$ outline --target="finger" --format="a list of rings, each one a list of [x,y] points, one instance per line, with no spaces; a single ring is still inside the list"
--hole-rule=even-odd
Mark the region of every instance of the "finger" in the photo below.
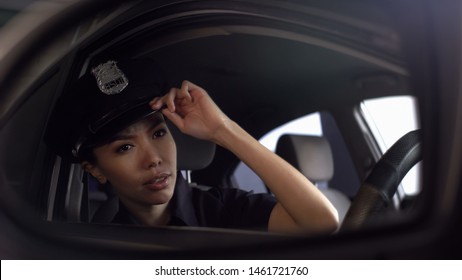
[[[165,104],[171,111],[175,111],[176,107],[174,101],[177,94],[178,89],[174,88],[171,88],[164,96],[158,97],[153,98],[149,103],[149,104],[153,110],[158,110],[162,108]]]
[[[192,82],[188,80],[184,80],[182,83],[182,85],[185,85],[183,86],[190,88],[188,89],[193,90],[199,88],[201,88]]]
[[[195,100],[193,99],[202,95],[206,95],[206,91],[202,88],[195,84],[187,80],[184,80],[182,84],[182,88],[184,87],[188,92],[190,94],[191,100]]]
[[[192,101],[192,98],[190,93],[189,82],[185,80],[184,82],[183,80],[181,87],[179,91],[179,97],[186,100],[190,102]]]
[[[152,109],[157,110],[162,106],[162,102],[160,97],[156,97],[152,99],[149,103],[149,105]]]
[[[175,104],[175,100],[177,95],[178,90],[177,88],[173,88],[167,93],[168,94],[163,97],[167,106],[167,107],[170,111],[171,112],[175,112],[176,108]]]
[[[184,121],[182,117],[178,114],[174,112],[172,112],[166,109],[165,108],[162,112],[169,120],[183,132],[184,125]]]

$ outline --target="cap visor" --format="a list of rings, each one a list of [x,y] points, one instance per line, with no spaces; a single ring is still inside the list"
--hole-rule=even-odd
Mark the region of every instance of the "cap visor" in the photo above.
[[[101,127],[94,132],[95,138],[100,142],[111,137],[117,133],[141,119],[142,119],[156,113],[163,109],[154,110],[150,107],[148,103],[144,103],[132,108],[129,110],[117,116],[115,116],[109,120]]]

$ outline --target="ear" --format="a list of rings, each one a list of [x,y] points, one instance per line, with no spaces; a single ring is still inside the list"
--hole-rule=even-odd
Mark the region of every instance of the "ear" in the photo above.
[[[107,183],[107,179],[106,177],[96,165],[92,164],[87,161],[83,161],[81,164],[82,168],[87,172],[91,174],[93,177],[97,179],[100,184],[105,184]]]

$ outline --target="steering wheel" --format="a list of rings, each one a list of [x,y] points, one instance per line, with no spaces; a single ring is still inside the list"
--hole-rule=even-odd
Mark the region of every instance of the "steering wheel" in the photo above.
[[[399,184],[410,169],[420,161],[422,160],[422,156],[421,129],[409,132],[400,138],[378,161],[360,188],[349,209],[342,224],[341,230],[351,230],[360,228],[368,219],[384,210],[392,203],[392,199],[398,188]]]

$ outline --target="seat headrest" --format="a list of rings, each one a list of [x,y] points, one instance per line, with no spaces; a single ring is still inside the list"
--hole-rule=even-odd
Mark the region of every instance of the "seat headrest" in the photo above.
[[[299,135],[285,134],[279,138],[276,149],[276,153],[291,164],[309,179],[313,182],[320,182],[329,181],[333,176],[334,171],[332,154],[330,146],[327,140],[323,137],[317,136]]]
[[[180,131],[176,126],[169,121],[166,122],[172,135],[176,143],[177,149],[177,164],[178,170],[199,170],[204,168],[208,166],[212,161],[214,157],[216,145],[212,142],[201,140],[185,134]]]

